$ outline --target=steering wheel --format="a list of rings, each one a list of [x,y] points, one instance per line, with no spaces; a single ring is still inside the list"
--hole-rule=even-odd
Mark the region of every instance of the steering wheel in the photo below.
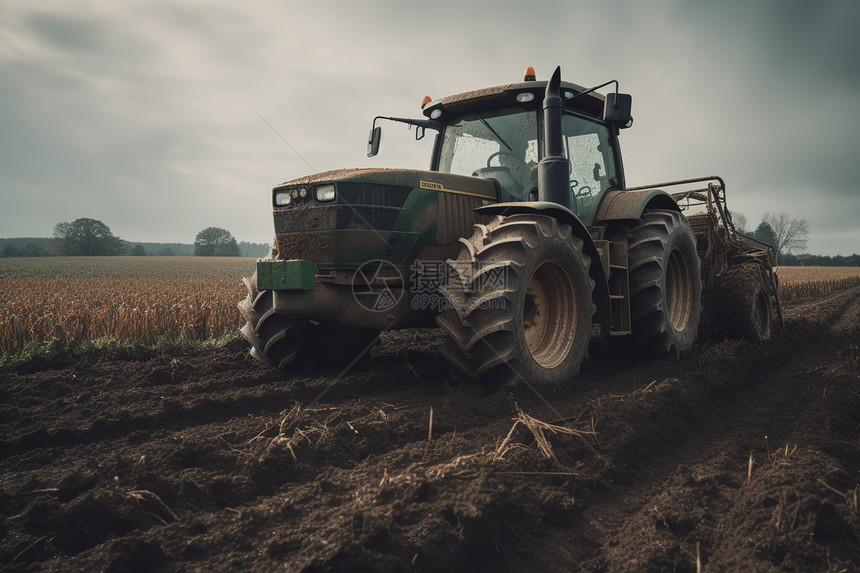
[[[490,167],[490,164],[493,159],[500,156],[506,156],[512,158],[522,165],[522,169],[527,170],[528,166],[524,160],[518,156],[510,152],[504,151],[498,151],[490,155],[487,160],[487,167]]]

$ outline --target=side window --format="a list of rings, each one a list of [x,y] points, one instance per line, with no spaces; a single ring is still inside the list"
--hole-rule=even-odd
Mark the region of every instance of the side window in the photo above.
[[[565,151],[571,165],[570,184],[570,200],[572,209],[587,225],[592,223],[594,212],[601,197],[610,188],[610,180],[616,177],[614,157],[609,142],[609,132],[606,127],[588,120],[570,115],[565,115],[562,119],[562,129]]]

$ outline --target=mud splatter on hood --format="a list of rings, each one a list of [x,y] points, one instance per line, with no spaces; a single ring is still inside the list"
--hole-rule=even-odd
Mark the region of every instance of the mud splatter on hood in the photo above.
[[[287,181],[276,186],[276,188],[289,186],[314,184],[332,181],[357,180],[370,180],[378,182],[393,183],[401,182],[405,178],[407,174],[426,173],[419,170],[384,168],[344,168],[310,175]]]

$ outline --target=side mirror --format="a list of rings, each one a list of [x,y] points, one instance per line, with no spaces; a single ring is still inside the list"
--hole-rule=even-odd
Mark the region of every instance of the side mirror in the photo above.
[[[631,114],[632,102],[632,96],[629,94],[611,92],[605,97],[604,118],[604,122],[609,124],[618,126],[620,128],[631,127],[633,119]]]
[[[380,143],[381,137],[381,126],[376,126],[378,127],[373,127],[370,133],[368,141],[367,154],[368,157],[373,157],[377,155],[379,150]]]

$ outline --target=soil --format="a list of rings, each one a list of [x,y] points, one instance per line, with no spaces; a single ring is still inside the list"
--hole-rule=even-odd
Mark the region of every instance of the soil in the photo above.
[[[525,385],[483,397],[447,384],[439,330],[388,332],[369,358],[341,377],[337,371],[290,377],[264,368],[248,357],[241,338],[223,348],[180,355],[138,356],[88,355],[70,362],[33,361],[0,370],[0,568],[11,571],[106,570],[381,571],[696,571],[698,561],[705,571],[860,571],[860,287],[789,308],[782,337],[760,345],[737,340],[707,341],[690,359],[637,362],[621,343],[594,350],[577,379],[568,386],[531,389]]]

